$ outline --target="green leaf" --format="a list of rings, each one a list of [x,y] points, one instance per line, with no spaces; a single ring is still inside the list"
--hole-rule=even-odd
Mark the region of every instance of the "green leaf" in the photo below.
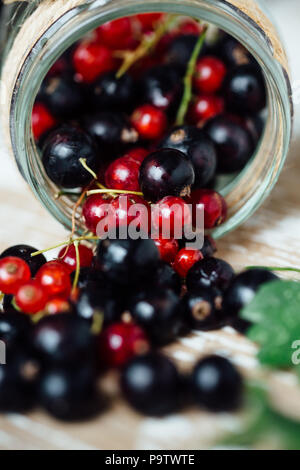
[[[282,281],[280,280],[264,284],[255,296],[253,300],[241,311],[241,317],[251,322],[253,325],[248,331],[247,336],[252,340],[260,345],[260,349],[258,356],[261,363],[272,367],[293,367],[293,354],[296,351],[292,347],[295,341],[300,340],[300,283],[292,281]]]
[[[249,447],[257,445],[260,447],[289,450],[300,450],[300,422],[296,421],[284,416],[272,408],[268,400],[267,391],[262,386],[252,385],[247,387],[246,395],[247,399],[246,416],[244,426],[237,434],[232,434],[222,443],[231,446],[238,446]]]

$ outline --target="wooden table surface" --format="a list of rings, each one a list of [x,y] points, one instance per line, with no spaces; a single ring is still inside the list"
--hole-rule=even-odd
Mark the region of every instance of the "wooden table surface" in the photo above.
[[[196,449],[209,447],[216,438],[226,432],[239,429],[241,422],[239,415],[225,413],[217,415],[193,409],[162,419],[145,418],[130,410],[118,395],[117,377],[107,377],[102,384],[114,398],[111,407],[91,422],[80,424],[61,424],[39,410],[27,415],[9,415],[0,417],[0,449]],[[237,270],[249,265],[300,266],[300,193],[299,189],[300,173],[300,112],[296,105],[295,134],[289,158],[276,187],[271,196],[257,213],[244,225],[218,242],[218,256],[228,260]],[[43,248],[67,237],[66,231],[50,217],[34,198],[16,170],[2,145],[0,152],[2,168],[0,175],[1,198],[0,203],[0,251],[13,244],[26,243]],[[247,377],[258,376],[262,373],[256,360],[256,346],[227,326],[224,330],[212,332],[196,332],[167,348],[167,352],[181,367],[188,368],[200,357],[209,352],[216,352],[231,358]],[[295,377],[288,372],[264,373],[271,386],[272,397],[277,406],[287,413],[300,418],[300,390]],[[299,0],[288,0],[290,12],[279,0],[272,0],[273,8],[288,43],[295,79],[300,71],[299,57],[296,49],[299,38],[295,9],[300,13]]]

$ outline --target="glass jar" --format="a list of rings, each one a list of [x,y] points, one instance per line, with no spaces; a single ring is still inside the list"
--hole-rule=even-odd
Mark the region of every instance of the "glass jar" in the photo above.
[[[64,50],[86,33],[104,22],[124,16],[155,11],[175,13],[202,19],[213,24],[229,33],[241,42],[253,55],[261,66],[265,78],[268,98],[268,112],[264,133],[254,155],[245,168],[229,183],[223,186],[221,192],[225,196],[229,209],[229,216],[225,223],[214,230],[213,235],[217,238],[235,228],[244,221],[256,210],[273,188],[284,163],[288,150],[291,136],[292,112],[291,89],[285,53],[274,27],[257,2],[253,0],[89,0],[33,0],[5,6],[4,13],[1,43],[5,45],[2,64],[1,96],[3,118],[3,130],[9,150],[14,156],[22,174],[36,195],[53,216],[65,226],[71,229],[71,216],[73,204],[66,196],[56,200],[57,187],[47,178],[32,136],[30,116],[35,97],[43,79],[51,66]]]

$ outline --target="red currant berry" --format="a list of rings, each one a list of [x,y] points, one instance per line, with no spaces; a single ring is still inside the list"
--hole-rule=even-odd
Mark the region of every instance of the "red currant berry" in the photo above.
[[[65,267],[68,269],[69,273],[73,272],[76,268],[76,253],[74,244],[67,247],[69,248],[63,247],[60,251],[58,257],[60,261],[64,263]],[[89,248],[83,244],[79,244],[78,246],[80,262],[80,268],[91,266],[93,258],[93,251]]]
[[[41,103],[35,103],[33,107],[32,116],[32,129],[35,140],[38,140],[42,134],[51,129],[56,123],[55,119],[46,107],[46,106]]]
[[[124,49],[130,44],[132,32],[132,27],[130,19],[128,17],[124,17],[113,21],[108,22],[98,27],[95,32],[96,34],[97,40],[104,44],[106,46],[113,49]]]
[[[79,75],[80,79],[84,82],[89,83],[93,82],[97,77],[104,73],[114,69],[115,65],[115,61],[113,57],[112,52],[106,47],[99,44],[95,42],[83,42],[77,46],[74,52],[73,59],[73,63],[75,70]]]
[[[112,201],[112,197],[107,194],[94,194],[96,195],[89,196],[84,203],[82,211],[86,226],[89,230],[96,234],[97,224],[107,216],[107,205]]]
[[[30,280],[32,281],[28,281],[18,288],[15,299],[17,305],[23,313],[34,314],[42,310],[45,306],[48,299],[47,293],[43,287],[35,280]]]
[[[201,32],[201,26],[198,22],[191,19],[187,19],[187,20],[183,22],[179,25],[178,32],[181,34],[195,34],[199,35]]]
[[[16,257],[9,256],[4,258],[0,259],[0,291],[5,294],[15,294],[18,289],[23,283],[28,281],[31,277],[30,269],[28,265],[25,261],[21,259]]]
[[[149,140],[153,140],[158,139],[162,137],[167,127],[167,119],[165,113],[151,105],[146,104],[138,108],[133,112],[131,120],[133,125],[139,134],[141,138]]]
[[[201,95],[196,97],[189,110],[189,118],[192,124],[196,124],[204,122],[222,113],[223,113],[225,107],[223,98],[217,96],[209,95]]]
[[[70,311],[70,303],[65,299],[60,297],[56,297],[51,299],[46,303],[44,310],[45,314],[52,315],[56,314]]]
[[[226,202],[222,196],[217,192],[211,189],[199,189],[192,192],[191,196],[188,201],[189,203],[193,205],[193,219],[195,224],[196,216],[196,211],[200,209],[199,205],[204,205],[204,223],[205,229],[210,229],[215,227],[221,224],[226,220],[227,212],[227,206]]]
[[[167,238],[172,237],[179,238],[181,237],[185,226],[191,227],[192,223],[192,215],[189,207],[184,200],[178,197],[170,196],[166,196],[157,203],[152,212],[152,224],[155,231],[160,237]]]
[[[145,31],[153,29],[155,25],[158,21],[162,19],[163,15],[163,13],[145,13],[143,14],[139,14],[135,17],[140,25],[143,31]]]
[[[105,183],[108,188],[112,189],[116,189],[132,191],[140,191],[139,182],[139,175],[140,163],[131,158],[127,156],[124,156],[112,162],[107,169],[105,175]]]
[[[148,204],[142,197],[135,195],[125,194],[127,195],[122,194],[111,202],[111,212],[108,218],[108,224],[112,226],[116,225],[116,227],[127,226],[136,219],[138,220],[137,228],[138,228],[147,233],[149,229],[150,213],[150,208]],[[133,206],[138,205],[142,206],[141,211],[135,210]]]
[[[109,367],[120,367],[124,365],[133,357],[148,352],[149,348],[149,342],[145,333],[140,327],[133,324],[120,323],[116,323],[107,327],[101,334],[99,338],[100,359],[104,366]]]
[[[222,84],[226,74],[226,67],[222,61],[212,56],[206,56],[199,59],[196,66],[196,70],[194,82],[194,85],[197,91],[203,93],[214,93],[219,90]]]
[[[69,272],[62,262],[56,261],[50,261],[43,265],[39,270],[36,275],[36,279],[43,288],[50,298],[51,297],[70,294],[69,293],[71,289],[71,284]]]
[[[128,151],[125,156],[138,163],[141,164],[146,157],[149,153],[149,151],[141,147],[136,147],[138,148],[134,148]]]
[[[196,262],[204,258],[202,254],[199,250],[183,248],[178,252],[173,265],[174,270],[182,277],[185,278],[187,274],[190,269]]]
[[[172,263],[175,259],[177,253],[179,249],[179,246],[178,241],[172,238],[171,239],[167,239],[162,237],[157,237],[159,238],[154,239],[154,241],[159,251],[161,259],[166,262],[168,263]]]

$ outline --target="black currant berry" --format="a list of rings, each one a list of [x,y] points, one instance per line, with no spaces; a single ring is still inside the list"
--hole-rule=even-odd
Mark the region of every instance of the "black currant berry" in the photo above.
[[[214,328],[218,328],[219,324],[218,311],[222,300],[220,292],[212,288],[199,288],[195,291],[186,293],[182,300],[182,306],[184,313],[186,323],[189,329],[194,329],[205,330]]]
[[[155,272],[158,266],[159,260],[159,252],[153,240],[149,238],[145,239],[140,238],[136,240],[128,238],[129,239],[106,239],[99,242],[97,250],[97,263],[99,268],[105,275],[109,279],[113,282],[122,285],[126,285],[135,284],[142,285],[145,279],[149,279]]]
[[[256,65],[242,65],[232,70],[227,76],[224,83],[224,94],[227,106],[227,108],[234,112],[241,114],[259,113],[266,105],[266,91],[264,79],[260,70]]]
[[[8,313],[4,313],[0,314],[0,341],[4,341],[6,348],[11,349],[21,345],[25,345],[28,341],[29,335],[32,325],[28,316],[21,313],[11,311]]]
[[[216,253],[217,249],[216,243],[212,237],[208,235],[207,234],[204,238],[203,246],[202,246],[201,250],[200,250],[204,258],[213,256]]]
[[[92,287],[88,287],[82,290],[76,303],[75,309],[77,314],[81,317],[92,322],[95,314],[100,314],[103,319],[103,325],[107,325],[114,322],[118,321],[124,311],[120,296],[113,295],[109,291],[105,291],[104,287],[97,286],[93,285]]]
[[[231,173],[242,169],[250,159],[254,151],[254,147],[251,135],[246,128],[239,123],[238,120],[227,115],[221,115],[214,118],[208,122],[204,129],[214,143],[217,151],[217,170],[221,173]]]
[[[230,35],[223,34],[217,44],[216,49],[217,54],[228,66],[233,67],[246,64],[252,63],[256,62],[254,58],[248,50],[238,41]]]
[[[72,77],[64,76],[65,77],[55,76],[49,76],[44,80],[38,95],[38,99],[45,103],[52,114],[61,119],[75,119],[81,115],[85,108],[85,99],[82,87],[74,81]]]
[[[38,401],[48,412],[56,418],[67,421],[72,421],[88,419],[95,415],[99,410],[100,401],[96,391],[96,382],[97,376],[90,364],[82,363],[77,363],[75,367],[56,367],[47,369],[42,375],[38,387]]]
[[[225,261],[218,258],[213,257],[209,257],[201,260],[195,263],[189,271],[187,275],[186,282],[188,290],[192,291],[196,290],[201,287],[206,288],[215,288],[223,292],[223,291],[227,289],[230,283],[234,276],[234,271],[232,267]]]
[[[163,261],[160,261],[155,275],[152,279],[153,284],[153,288],[165,289],[169,289],[179,295],[181,293],[182,285],[182,279],[174,270],[170,265],[170,264]]]
[[[92,106],[96,109],[106,110],[113,111],[111,110],[124,111],[130,110],[134,107],[135,95],[135,87],[133,79],[128,74],[124,74],[121,78],[117,78],[115,71],[109,72],[102,75],[91,85],[91,94]]]
[[[234,366],[226,359],[222,357],[213,355],[200,360],[194,369],[191,380],[192,390],[192,394],[195,401],[199,406],[204,407],[211,411],[219,412],[226,411],[231,411],[237,409],[241,403],[243,384],[241,376]]]
[[[46,257],[42,254],[33,257],[30,255],[38,250],[32,246],[26,245],[16,245],[8,248],[0,254],[0,259],[9,256],[17,257],[23,259],[28,264],[33,278],[37,272],[42,265],[46,263]]]
[[[263,133],[264,129],[264,122],[261,116],[257,114],[258,115],[255,115],[245,116],[244,120],[244,124],[247,129],[251,135],[255,146],[257,146],[258,143]]]
[[[187,156],[178,150],[165,148],[156,151],[148,155],[144,160],[141,166],[139,180],[140,186],[145,198],[153,202],[157,202],[164,197],[169,195],[182,197],[189,194],[191,186],[194,182],[195,176],[193,167]]]
[[[195,178],[194,187],[197,188],[205,187],[214,176],[216,171],[217,161],[217,156],[215,146],[208,136],[200,129],[194,126],[185,125],[173,128],[169,134],[159,143],[159,148],[172,148],[182,152],[188,156],[193,166],[195,174]]]
[[[87,166],[97,173],[100,161],[97,150],[92,139],[88,134],[78,127],[72,126],[62,126],[51,133],[50,133],[43,145],[42,159],[45,170],[48,176],[53,182],[59,186],[69,188],[74,188],[87,185],[91,181],[92,177],[90,173],[82,166],[80,159],[85,159]]]
[[[154,67],[147,71],[140,81],[140,94],[142,103],[150,104],[160,109],[171,113],[177,109],[182,92],[182,86],[181,73],[178,67],[167,65],[160,65]]]
[[[182,308],[179,297],[172,290],[158,289],[153,290],[150,287],[150,291],[138,294],[132,298],[129,306],[129,310],[132,316],[137,323],[142,326],[152,341],[156,344],[161,345],[166,344],[174,340],[179,334],[183,325],[183,319]]]
[[[94,339],[91,333],[89,322],[78,316],[68,313],[62,313],[60,314],[52,315],[42,318],[35,326],[32,332],[32,344],[35,350],[41,359],[50,363],[74,363],[85,358],[89,358],[93,351],[94,343]]]
[[[251,269],[241,273],[234,277],[224,295],[223,304],[224,313],[230,317],[237,315],[241,309],[251,301],[257,291],[264,283],[273,281],[279,278],[273,273],[264,269]]]
[[[131,360],[125,367],[122,372],[121,379],[121,387],[124,397],[134,409],[144,414],[154,416],[162,416],[178,410],[181,404],[181,378],[174,364],[166,357],[160,354],[154,353],[150,353],[144,356],[139,356]]]
[[[183,73],[188,61],[191,57],[199,36],[195,34],[186,34],[179,36],[172,41],[170,45],[166,54],[166,63],[177,65],[182,67]],[[205,45],[201,51],[200,55],[205,54]]]
[[[97,144],[101,155],[104,155],[107,160],[114,160],[128,145],[136,143],[138,139],[138,134],[135,129],[133,129],[127,119],[122,113],[108,112],[102,112],[92,115],[87,115],[83,120],[83,126],[88,133],[90,134]]]

